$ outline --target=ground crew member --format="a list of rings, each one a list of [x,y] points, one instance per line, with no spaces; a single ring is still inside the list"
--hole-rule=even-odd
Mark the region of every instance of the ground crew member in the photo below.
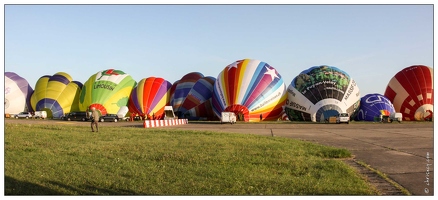
[[[98,132],[98,128],[99,114],[97,110],[93,107],[90,109],[92,109],[91,120],[91,128],[93,133],[94,131],[94,125],[96,129],[96,132]]]

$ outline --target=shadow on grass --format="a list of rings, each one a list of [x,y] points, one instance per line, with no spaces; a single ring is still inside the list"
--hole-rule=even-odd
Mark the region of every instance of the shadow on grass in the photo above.
[[[58,187],[63,188],[66,190],[72,191],[72,193],[75,193],[79,195],[152,195],[150,194],[146,194],[135,192],[130,190],[118,189],[108,189],[99,187],[92,185],[87,184],[83,185],[80,186],[80,188],[76,187],[74,187],[57,182],[53,181],[49,181],[47,182]]]
[[[31,183],[17,180],[8,176],[5,176],[5,195],[66,195],[62,193],[46,187]]]
[[[101,188],[91,185],[82,185],[81,188],[71,186],[61,183],[54,181],[47,181],[47,183],[54,187],[59,188],[66,191],[71,191],[69,192],[63,192],[57,191],[47,187],[36,184],[18,180],[8,176],[5,176],[5,196],[33,195],[64,195],[62,196],[71,195],[156,195],[154,194],[145,194],[123,189],[115,189],[117,190]]]

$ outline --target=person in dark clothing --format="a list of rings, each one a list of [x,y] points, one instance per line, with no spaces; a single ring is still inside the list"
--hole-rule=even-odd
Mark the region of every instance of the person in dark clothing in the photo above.
[[[91,119],[91,128],[93,133],[94,131],[94,125],[96,129],[96,132],[98,132],[98,128],[99,114],[97,110],[93,107],[90,109],[92,110]]]

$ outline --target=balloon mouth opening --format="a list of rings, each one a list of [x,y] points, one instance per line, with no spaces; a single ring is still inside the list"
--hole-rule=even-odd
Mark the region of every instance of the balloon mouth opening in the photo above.
[[[226,107],[224,111],[227,112],[234,112],[236,114],[237,120],[238,121],[243,121],[248,122],[250,120],[249,117],[249,111],[247,107],[239,104],[234,104],[236,105],[233,105]]]
[[[431,104],[425,104],[421,106],[415,111],[414,119],[415,117],[415,120],[420,121],[424,120],[425,121],[432,121],[433,119],[433,105]]]
[[[318,122],[326,122],[330,117],[337,116],[340,112],[338,110],[332,109],[327,110],[323,111],[321,116],[318,120],[317,118]]]
[[[94,110],[93,109],[93,108],[97,111],[102,115],[106,115],[107,113],[107,111],[105,107],[100,104],[96,103],[92,104],[88,107],[89,112],[90,111]]]

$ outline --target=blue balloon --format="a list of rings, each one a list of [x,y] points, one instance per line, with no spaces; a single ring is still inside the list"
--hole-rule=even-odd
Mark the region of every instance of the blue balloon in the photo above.
[[[372,94],[368,94],[362,97],[360,101],[360,107],[355,119],[357,121],[374,121],[380,118],[380,115],[385,115],[389,116],[391,113],[395,113],[395,109],[393,105],[389,99],[383,95],[376,93]]]

